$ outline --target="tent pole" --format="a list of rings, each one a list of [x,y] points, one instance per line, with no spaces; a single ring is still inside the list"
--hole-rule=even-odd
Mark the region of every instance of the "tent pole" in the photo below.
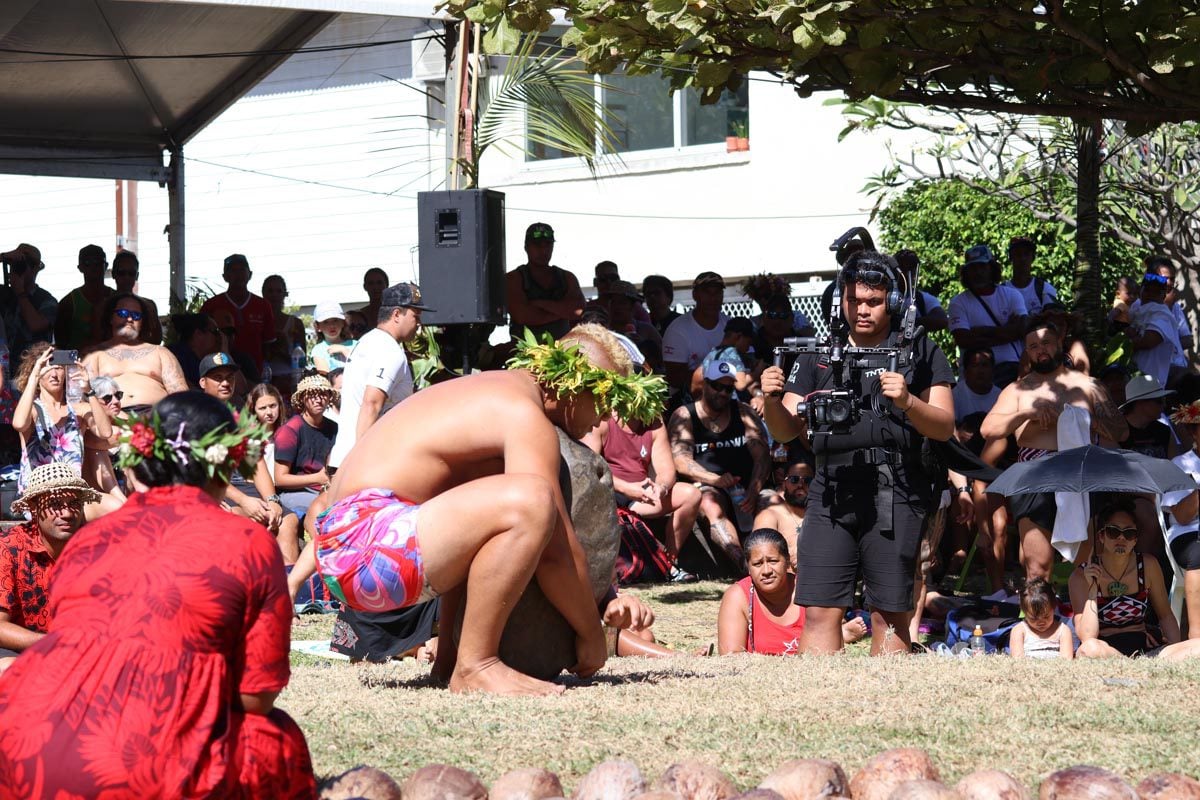
[[[182,146],[176,146],[170,149],[171,156],[169,165],[170,175],[168,179],[169,205],[169,217],[168,228],[170,275],[169,289],[170,293],[169,305],[171,313],[180,313],[186,310],[185,230],[184,163]]]

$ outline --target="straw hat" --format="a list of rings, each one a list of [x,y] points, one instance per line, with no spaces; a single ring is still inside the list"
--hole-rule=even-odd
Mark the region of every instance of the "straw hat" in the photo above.
[[[75,471],[70,464],[63,462],[54,462],[37,467],[31,473],[29,483],[24,493],[12,503],[13,511],[19,513],[31,512],[36,497],[58,493],[72,494],[80,505],[100,500],[100,494],[86,483]]]
[[[339,394],[323,375],[309,375],[300,380],[291,398],[291,405],[296,409],[302,408],[304,395],[313,392],[323,393],[329,400],[335,403],[339,400]]]

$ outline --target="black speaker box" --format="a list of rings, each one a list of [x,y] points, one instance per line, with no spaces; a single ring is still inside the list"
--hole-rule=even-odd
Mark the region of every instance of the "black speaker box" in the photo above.
[[[506,314],[504,194],[493,190],[472,189],[418,193],[419,284],[425,304],[436,310],[422,313],[422,321],[427,324],[504,323]]]

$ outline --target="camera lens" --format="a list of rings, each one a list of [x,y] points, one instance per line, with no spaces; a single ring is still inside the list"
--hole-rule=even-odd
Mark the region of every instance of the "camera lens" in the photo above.
[[[844,399],[832,399],[828,405],[827,414],[830,422],[834,424],[843,424],[849,422],[851,415],[851,407],[849,402]]]

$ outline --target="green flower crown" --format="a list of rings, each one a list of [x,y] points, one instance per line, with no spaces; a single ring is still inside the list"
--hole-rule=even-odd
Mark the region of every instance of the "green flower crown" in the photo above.
[[[237,421],[232,432],[222,425],[195,439],[186,438],[187,422],[182,423],[177,431],[165,432],[158,414],[155,410],[148,420],[136,417],[114,419],[113,424],[118,430],[118,453],[116,466],[121,469],[134,467],[150,458],[165,461],[174,461],[184,466],[193,460],[203,465],[208,476],[227,482],[235,469],[246,479],[251,478],[265,448],[268,438],[264,428],[251,413],[234,414]]]
[[[523,339],[516,339],[516,354],[507,363],[508,368],[529,370],[542,385],[559,397],[576,395],[588,390],[594,395],[597,412],[603,415],[613,411],[622,422],[637,420],[648,425],[660,420],[667,396],[667,385],[660,376],[639,374],[625,376],[593,366],[575,344],[567,345],[554,341],[549,334],[544,334],[544,341],[540,343],[527,328]]]

